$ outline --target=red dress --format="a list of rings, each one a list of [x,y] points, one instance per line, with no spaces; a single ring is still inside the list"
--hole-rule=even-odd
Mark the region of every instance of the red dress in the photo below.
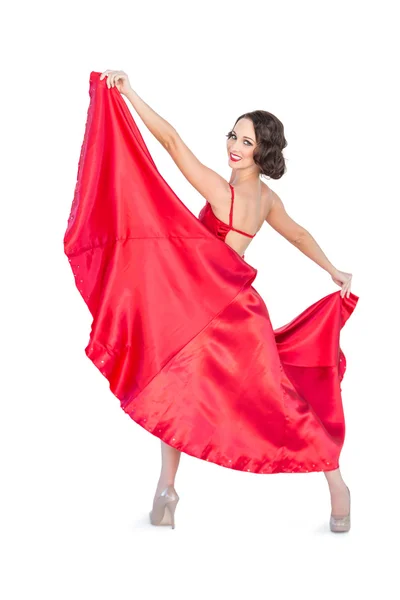
[[[63,244],[79,290],[93,318],[86,354],[108,381],[123,410],[138,424],[170,445],[190,455],[229,468],[257,473],[326,471],[337,468],[345,433],[340,384],[345,370],[345,358],[339,346],[340,331],[356,306],[359,297],[340,298],[340,289],[320,299],[285,326],[273,331],[265,303],[252,284],[258,272],[223,240],[229,226],[216,218],[207,204],[197,218],[176,195],[158,171],[126,103],[116,88],[108,88],[98,72],[91,72],[89,84],[90,101],[74,197]]]

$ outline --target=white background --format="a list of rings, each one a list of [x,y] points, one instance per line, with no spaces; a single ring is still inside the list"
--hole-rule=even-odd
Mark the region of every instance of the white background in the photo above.
[[[294,598],[311,600],[362,597],[367,593],[387,600],[399,597],[395,557],[399,536],[397,484],[399,475],[398,213],[399,115],[396,2],[335,1],[231,2],[22,2],[2,9],[1,69],[2,221],[2,291],[1,514],[1,598],[146,600],[158,596],[168,600]],[[311,232],[336,268],[353,273],[352,291],[361,299],[341,333],[341,346],[349,364],[342,384],[347,436],[340,460],[341,472],[352,493],[352,529],[348,535],[329,532],[330,495],[323,473],[259,475],[230,470],[183,454],[175,485],[181,499],[176,512],[176,529],[150,526],[148,516],[160,468],[160,442],[123,413],[107,382],[83,352],[89,338],[91,316],[76,287],[62,243],[72,201],[88,105],[90,71],[124,69],[138,94],[174,126],[200,160],[229,180],[225,135],[241,113],[260,108],[275,113],[285,126],[287,171],[282,180],[267,182],[280,195],[290,215]],[[254,284],[265,300],[275,329],[286,323],[318,299],[338,289],[328,274],[266,225],[246,252],[246,260],[260,271]],[[135,114],[135,118],[159,170],[178,196],[197,215],[204,201]]]

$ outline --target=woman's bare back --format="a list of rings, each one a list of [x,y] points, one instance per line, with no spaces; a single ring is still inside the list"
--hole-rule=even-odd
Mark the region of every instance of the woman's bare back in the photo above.
[[[234,199],[232,219],[232,226],[252,235],[256,234],[261,228],[266,219],[273,202],[272,195],[272,191],[265,183],[261,182],[261,192],[254,198],[254,194],[234,186]],[[225,197],[213,198],[209,200],[213,211],[216,217],[225,223],[229,223],[229,215],[231,203],[230,191]],[[229,230],[224,241],[240,255],[243,255],[253,239],[233,230]]]

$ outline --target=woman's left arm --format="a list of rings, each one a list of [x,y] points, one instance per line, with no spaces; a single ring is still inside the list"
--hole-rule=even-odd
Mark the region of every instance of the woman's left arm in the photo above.
[[[100,81],[107,76],[107,88],[116,87],[121,94],[125,96],[131,103],[148,129],[164,147],[169,143],[176,133],[172,125],[162,117],[147,104],[132,88],[128,76],[124,71],[106,70],[100,75]]]
[[[153,110],[149,105],[145,103],[131,87],[127,74],[123,71],[111,71],[107,70],[101,74],[100,79],[107,77],[107,88],[115,87],[128,98],[148,129],[165,148],[185,177],[198,192],[212,204],[225,203],[226,198],[230,198],[231,192],[228,182],[216,172],[202,163],[184,142],[173,126]]]
[[[166,147],[176,132],[172,125],[155,111],[131,88],[125,95],[132,105],[146,126],[159,142],[165,147]]]

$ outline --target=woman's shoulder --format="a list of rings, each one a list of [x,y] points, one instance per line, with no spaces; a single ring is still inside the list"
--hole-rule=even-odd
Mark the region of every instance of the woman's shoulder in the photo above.
[[[275,193],[266,183],[262,182],[261,181],[262,189],[262,193],[265,199],[272,199]]]

